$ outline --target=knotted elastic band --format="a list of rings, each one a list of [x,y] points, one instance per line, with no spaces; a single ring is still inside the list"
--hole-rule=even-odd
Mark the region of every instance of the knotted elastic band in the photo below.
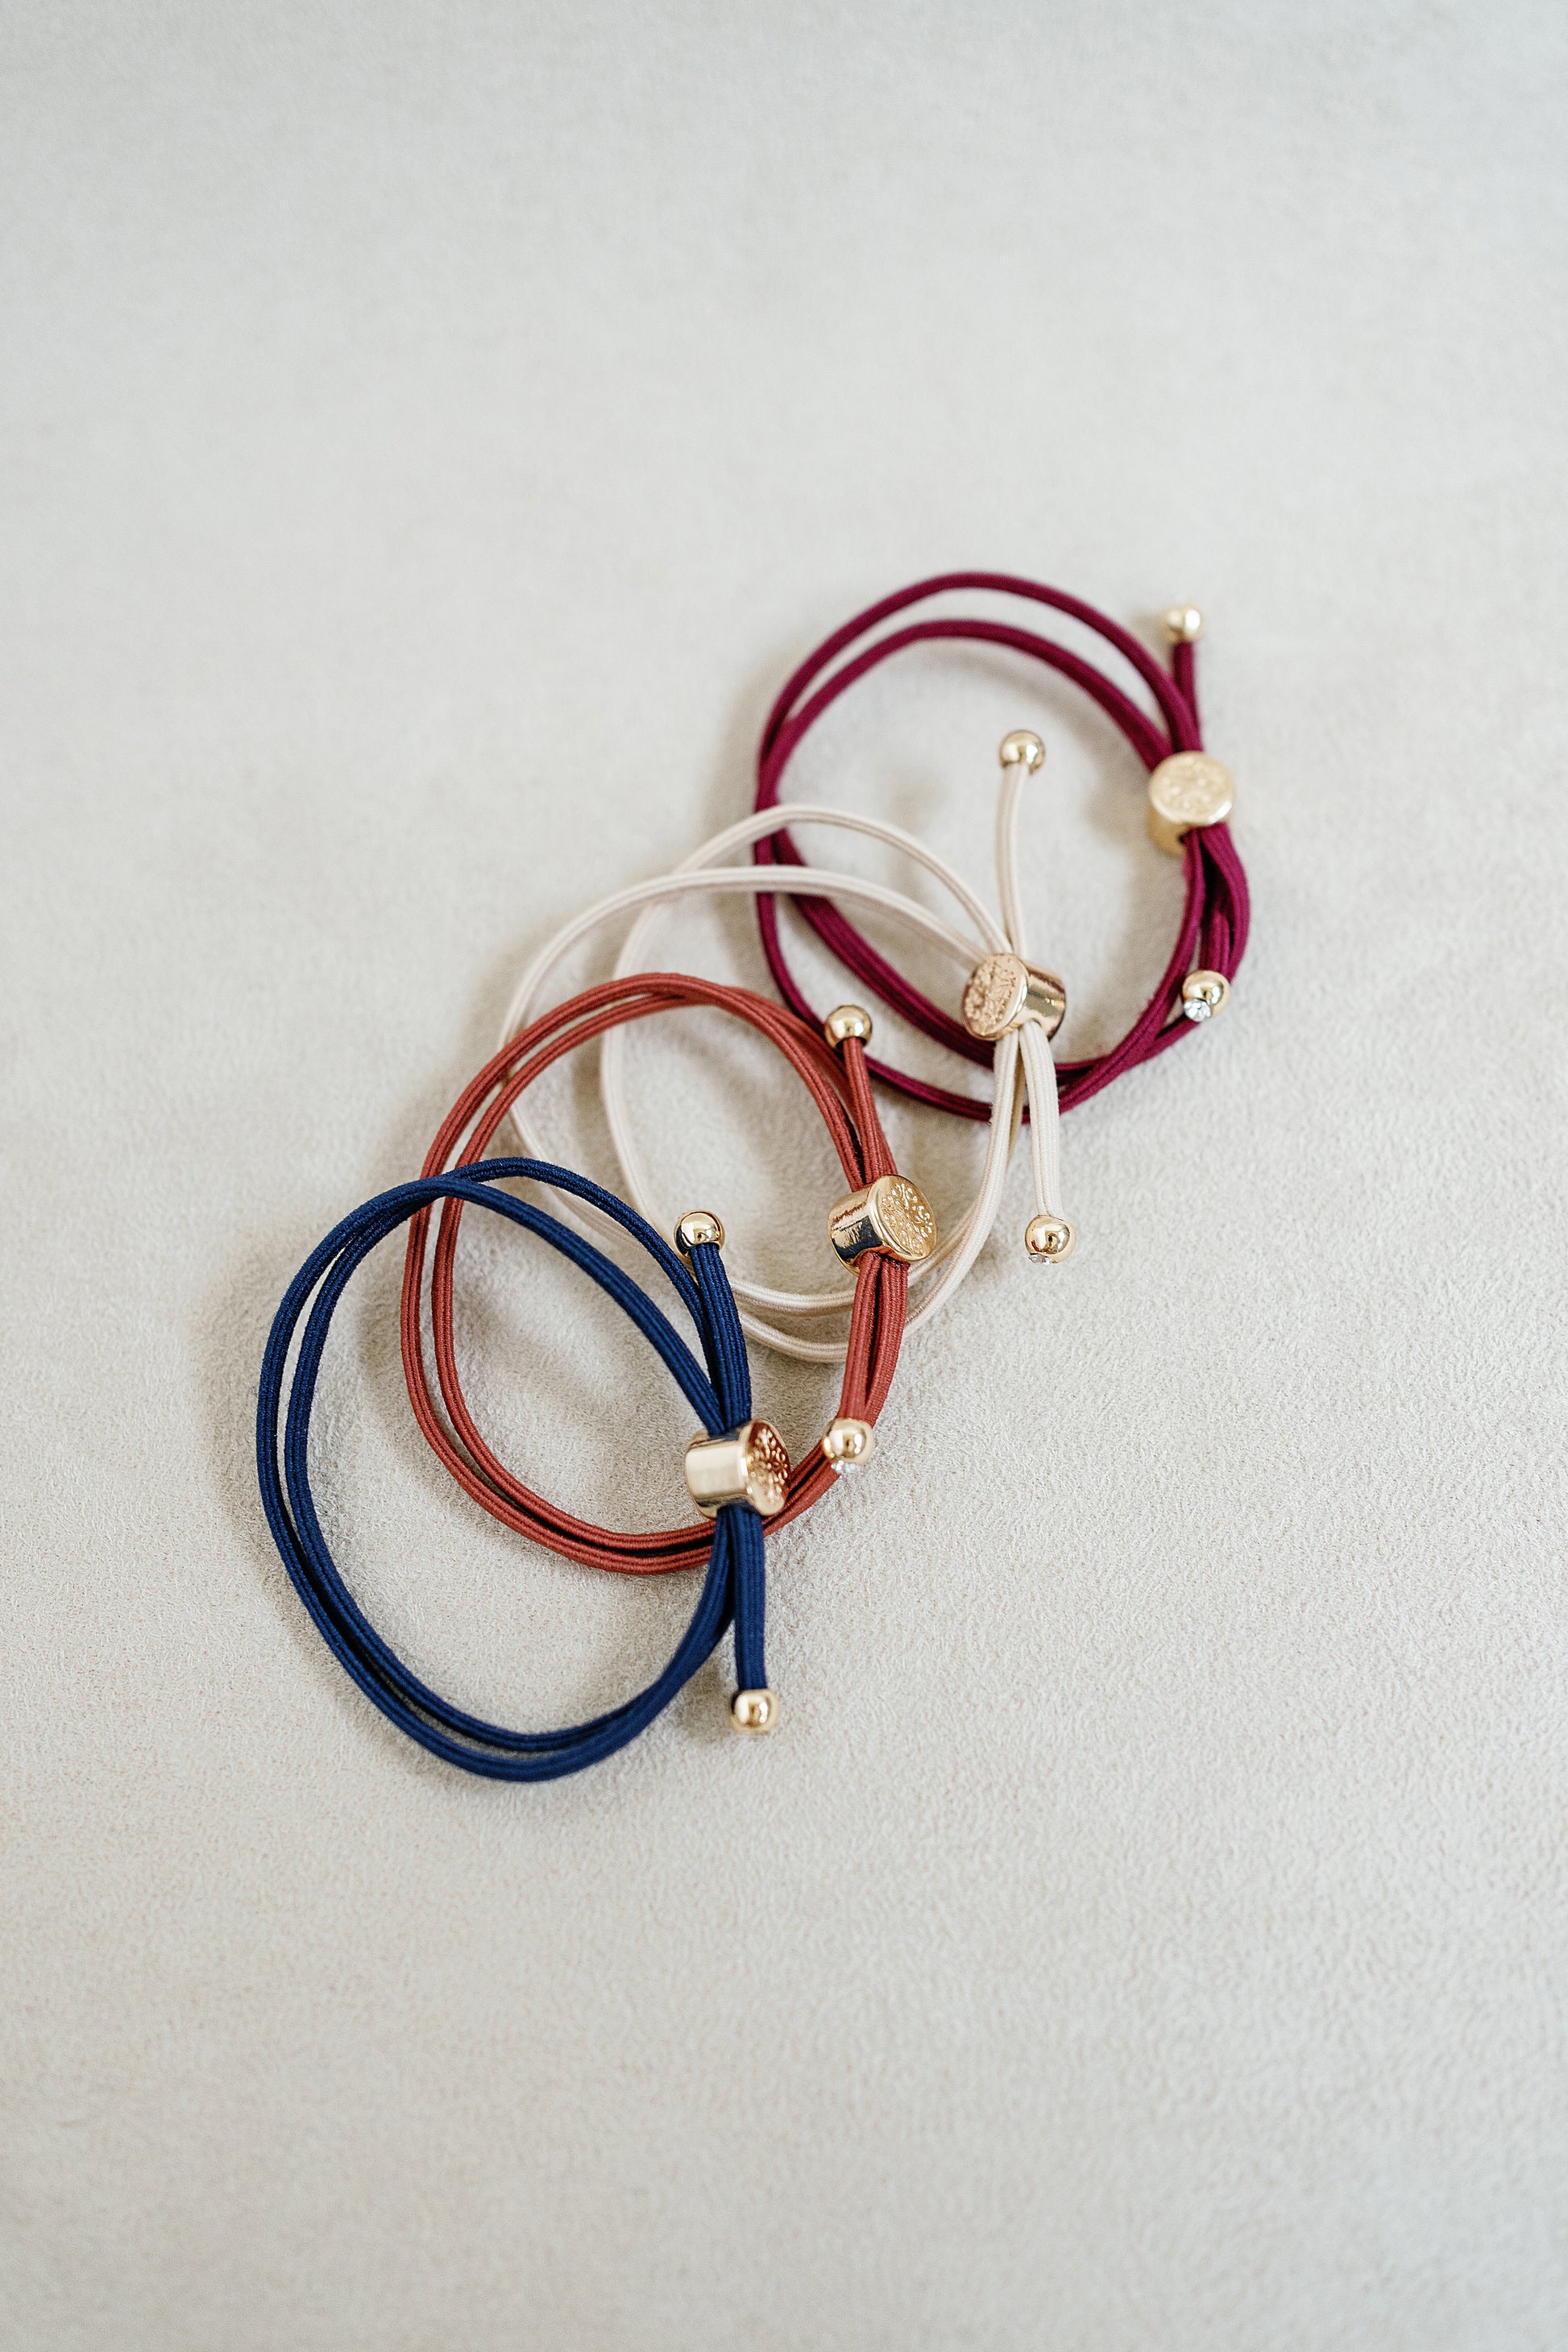
[[[1175,753],[1201,751],[1194,643],[1184,628],[1174,633],[1169,674],[1129,632],[1078,598],[1023,577],[983,572],[956,572],[917,582],[855,616],[819,646],[787,681],[766,721],[758,754],[756,807],[763,812],[777,806],[788,761],[809,730],[845,691],[892,656],[918,644],[950,639],[994,644],[1026,654],[1076,683],[1110,718],[1151,772]],[[1144,1010],[1119,1043],[1101,1056],[1057,1065],[1061,1108],[1084,1102],[1119,1076],[1190,1035],[1194,1020],[1183,1016],[1181,989],[1195,960],[1228,982],[1241,961],[1249,925],[1246,877],[1226,824],[1215,823],[1187,832],[1182,846],[1187,887],[1181,927],[1165,971]],[[1151,715],[1090,662],[1054,640],[999,622],[963,616],[921,621],[877,638],[833,668],[861,640],[905,608],[961,589],[1014,596],[1057,609],[1095,632],[1129,663],[1155,705]],[[798,910],[841,962],[911,1025],[973,1062],[987,1061],[989,1050],[901,975],[834,905],[800,899]],[[985,1120],[993,1110],[984,1100],[924,1081],[880,1061],[870,1063],[873,1075],[907,1096],[968,1118]],[[784,957],[773,899],[758,899],[758,923],[769,966],[784,998],[804,1020],[817,1018]],[[806,862],[787,830],[780,829],[755,845],[757,861],[799,866]]]
[[[353,1273],[373,1249],[403,1223],[444,1201],[487,1208],[541,1237],[590,1276],[627,1315],[668,1367],[710,1437],[721,1437],[752,1416],[751,1378],[744,1342],[719,1248],[704,1242],[689,1250],[689,1271],[658,1234],[615,1196],[560,1166],[514,1157],[396,1186],[353,1212],[311,1252],[280,1304],[265,1351],[258,1412],[258,1470],[263,1503],[284,1567],[330,1651],[364,1694],[399,1729],[442,1760],[480,1776],[514,1780],[547,1780],[581,1770],[626,1745],[656,1717],[710,1654],[731,1622],[741,1696],[766,1696],[764,1653],[765,1576],[762,1521],[748,1502],[725,1502],[711,1526],[708,1570],[691,1621],[663,1672],[634,1698],[590,1721],[561,1730],[531,1734],[495,1725],[453,1706],[415,1675],[371,1624],[342,1580],[321,1528],[310,1481],[308,1437],[321,1363],[333,1314]],[[590,1203],[639,1243],[668,1278],[699,1333],[707,1370],[647,1294],[603,1253],[565,1223],[496,1187],[499,1179],[531,1178]],[[290,1382],[286,1377],[290,1344],[302,1315],[306,1318]]]
[[[616,1027],[674,1006],[710,1006],[740,1017],[770,1039],[800,1076],[824,1120],[845,1176],[855,1188],[897,1171],[875,1108],[859,1044],[850,1041],[837,1052],[782,1007],[745,991],[668,972],[605,983],[558,1006],[513,1038],[475,1076],[442,1124],[426,1156],[424,1176],[483,1159],[497,1130],[528,1087],[563,1055]],[[421,1339],[421,1297],[431,1222],[431,1203],[418,1204],[410,1225],[401,1308],[403,1360],[410,1400],[426,1442],[464,1490],[503,1523],[574,1560],[624,1573],[660,1573],[700,1564],[715,1538],[709,1521],[653,1532],[608,1530],[566,1513],[517,1476],[489,1448],[468,1407],[456,1359],[453,1305],[455,1252],[466,1195],[455,1191],[440,1212],[431,1263],[429,1298],[436,1387],[432,1389]],[[837,1418],[874,1426],[891,1387],[907,1313],[909,1269],[892,1257],[874,1251],[858,1261],[850,1311]],[[796,1517],[834,1486],[837,1465],[818,1445],[795,1465],[776,1527]],[[602,1205],[597,1190],[578,1179],[570,1189],[591,1207]],[[629,1213],[617,1201],[609,1213],[620,1223]]]

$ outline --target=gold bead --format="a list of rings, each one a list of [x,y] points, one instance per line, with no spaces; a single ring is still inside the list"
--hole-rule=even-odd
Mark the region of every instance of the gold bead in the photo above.
[[[828,1213],[828,1233],[836,1252],[846,1264],[852,1264],[867,1251],[879,1249],[907,1265],[924,1261],[935,1248],[937,1234],[935,1217],[923,1195],[910,1180],[895,1173],[879,1177],[873,1183],[837,1202]]]
[[[1228,1000],[1230,991],[1227,980],[1216,971],[1200,970],[1188,974],[1182,983],[1182,1011],[1187,1019],[1195,1023],[1206,1021],[1224,1008]]]
[[[1192,643],[1200,639],[1204,630],[1204,617],[1200,609],[1189,604],[1177,604],[1167,608],[1162,616],[1163,625],[1171,643]]]
[[[1181,856],[1184,836],[1189,830],[1209,826],[1227,819],[1234,806],[1234,780],[1225,764],[1203,752],[1186,751],[1165,758],[1151,772],[1148,781],[1148,828],[1156,845],[1170,854]]]
[[[716,1440],[700,1432],[689,1443],[684,1458],[685,1478],[692,1500],[701,1516],[712,1519],[727,1503],[745,1502],[764,1518],[773,1517],[784,1507],[790,1470],[788,1453],[777,1433],[767,1423],[754,1419]]]
[[[717,1215],[706,1211],[696,1210],[684,1213],[675,1228],[675,1238],[679,1248],[687,1255],[700,1244],[711,1244],[722,1248],[725,1241],[725,1229]]]
[[[861,1467],[870,1459],[876,1446],[875,1431],[869,1423],[854,1418],[840,1418],[832,1422],[821,1441],[821,1452],[837,1475]]]
[[[842,1004],[832,1010],[826,1016],[823,1024],[824,1034],[829,1045],[837,1047],[851,1037],[865,1043],[871,1038],[873,1024],[870,1013],[856,1004]]]
[[[771,1732],[776,1726],[778,1715],[778,1701],[770,1688],[738,1691],[731,1702],[731,1712],[736,1727],[745,1732],[755,1734]]]
[[[1067,1006],[1064,982],[1010,951],[989,955],[975,966],[965,987],[961,1008],[965,1027],[976,1037],[992,1042],[1029,1019],[1037,1020],[1050,1038],[1060,1026]]]
[[[1046,1214],[1037,1214],[1026,1228],[1025,1244],[1027,1255],[1035,1263],[1060,1263],[1072,1254],[1077,1239],[1075,1227],[1067,1220]]]
[[[1004,769],[1021,762],[1032,772],[1039,769],[1044,762],[1046,755],[1044,744],[1038,735],[1028,730],[1016,730],[1005,735],[999,748],[999,761]]]

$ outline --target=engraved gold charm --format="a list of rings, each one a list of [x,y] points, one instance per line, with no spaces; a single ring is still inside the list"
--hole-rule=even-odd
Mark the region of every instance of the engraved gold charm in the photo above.
[[[686,1481],[692,1500],[700,1514],[711,1519],[725,1504],[745,1501],[763,1518],[774,1517],[784,1507],[791,1465],[784,1444],[769,1423],[753,1418],[725,1436],[711,1440],[700,1432],[687,1447],[684,1461]]]
[[[993,1042],[1027,1020],[1037,1020],[1048,1037],[1054,1035],[1066,1013],[1065,986],[1059,979],[1009,951],[990,954],[975,966],[964,989],[961,1010],[964,1024],[973,1036]]]
[[[936,1219],[922,1193],[909,1179],[896,1173],[879,1177],[872,1184],[837,1202],[829,1213],[828,1229],[833,1246],[843,1262],[853,1264],[864,1252],[879,1249],[907,1265],[921,1262],[931,1254],[937,1239]]]
[[[1160,849],[1179,856],[1185,832],[1224,822],[1234,807],[1234,782],[1230,772],[1220,761],[1203,752],[1184,751],[1160,761],[1148,779],[1148,824],[1151,836]]]

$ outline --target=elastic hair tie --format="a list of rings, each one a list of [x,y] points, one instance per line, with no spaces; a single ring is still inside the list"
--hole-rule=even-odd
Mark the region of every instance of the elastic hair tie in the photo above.
[[[503,1159],[395,1187],[346,1216],[307,1259],[279,1307],[264,1356],[258,1411],[258,1467],[262,1500],[283,1565],[328,1648],[363,1693],[398,1729],[445,1762],[494,1780],[542,1780],[579,1771],[622,1748],[656,1717],[710,1654],[732,1621],[737,1685],[731,1712],[740,1729],[771,1731],[778,1715],[764,1667],[765,1576],[762,1517],[779,1507],[788,1458],[774,1431],[752,1418],[752,1378],[712,1219],[685,1219],[688,1265],[635,1211],[571,1171],[529,1159]],[[320,1526],[309,1475],[309,1431],[321,1359],[333,1314],[352,1276],[370,1252],[407,1220],[444,1201],[487,1208],[541,1237],[587,1275],[623,1309],[664,1361],[703,1425],[687,1454],[687,1486],[711,1517],[709,1569],[691,1620],[663,1672],[633,1699],[581,1725],[542,1733],[516,1732],[457,1708],[416,1675],[372,1625],[342,1581]],[[634,1280],[563,1222],[495,1186],[510,1178],[531,1178],[583,1199],[639,1243],[668,1280],[700,1335],[707,1369]],[[313,1292],[290,1381],[285,1380],[290,1343]]]
[[[1127,1070],[1168,1049],[1222,1006],[1245,950],[1249,921],[1247,879],[1226,821],[1233,803],[1229,772],[1203,751],[1196,696],[1194,646],[1204,625],[1196,607],[1174,606],[1163,616],[1172,665],[1168,675],[1131,634],[1078,598],[1023,577],[957,572],[918,582],[856,615],[818,646],[786,682],[764,726],[758,756],[757,809],[776,809],[787,763],[809,730],[847,689],[892,656],[915,645],[945,639],[994,644],[1026,654],[1078,684],[1116,724],[1150,772],[1150,831],[1159,846],[1184,858],[1187,894],[1177,940],[1155,992],[1122,1039],[1104,1055],[1057,1066],[1061,1108],[1084,1102]],[[921,621],[874,640],[834,670],[832,664],[886,621],[920,602],[963,589],[1010,595],[1055,608],[1094,631],[1130,664],[1155,704],[1152,716],[1091,663],[1052,639],[996,621],[959,616]],[[986,1059],[984,1043],[908,982],[834,906],[800,900],[799,911],[837,959],[890,1008],[931,1038],[974,1063]],[[986,1103],[873,1060],[872,1075],[900,1093],[966,1118],[984,1120],[992,1115]],[[804,1020],[815,1016],[784,955],[774,900],[762,898],[756,909],[764,954],[783,997]],[[758,862],[800,866],[806,861],[783,826],[753,848]],[[1038,739],[1022,732],[1009,743],[1037,746]]]
[[[967,1000],[978,978],[1004,973],[1018,985],[986,1029],[999,1118],[993,1123],[975,1199],[910,1274],[921,1301],[907,1326],[911,1332],[948,1303],[983,1248],[998,1214],[1011,1151],[1017,1138],[1026,1089],[1038,1114],[1030,1124],[1034,1210],[1026,1230],[1026,1251],[1034,1263],[1060,1262],[1073,1248],[1075,1232],[1062,1207],[1055,1076],[1048,1040],[1065,1007],[1058,983],[1026,962],[1015,867],[1016,831],[1023,768],[1013,762],[1004,769],[996,821],[998,894],[1007,920],[998,920],[959,875],[923,843],[896,825],[845,811],[802,804],[744,818],[714,837],[670,875],[622,889],[575,919],[537,954],[518,985],[503,1024],[503,1035],[526,1021],[558,965],[595,929],[628,915],[637,916],[616,961],[617,978],[645,961],[646,924],[659,908],[702,893],[760,895],[774,887],[768,868],[729,861],[784,819],[798,827],[817,824],[862,835],[898,850],[942,883],[973,929],[963,931],[903,894],[857,876],[802,866],[792,877],[795,888],[875,908],[942,950],[956,965]],[[732,1271],[731,1277],[747,1333],[774,1349],[806,1360],[834,1361],[843,1354],[842,1343],[805,1339],[766,1318],[779,1314],[814,1318],[842,1310],[848,1301],[842,1291],[784,1293]],[[611,1035],[600,1050],[605,1108],[627,1195],[657,1220],[626,1108],[620,1037]],[[542,1141],[519,1106],[511,1118],[524,1150],[542,1150]],[[856,1035],[862,1046],[872,1032],[869,1014],[856,1006],[828,1015],[830,1028],[846,1010],[856,1014]],[[1047,1003],[1040,987],[1046,982],[1058,992]]]
[[[835,1049],[778,1004],[747,992],[678,974],[653,974],[602,984],[557,1007],[505,1045],[465,1088],[431,1143],[423,1173],[433,1181],[455,1164],[479,1161],[520,1096],[563,1055],[625,1023],[678,1006],[702,1005],[734,1014],[765,1035],[795,1067],[817,1106],[855,1200],[892,1196],[930,1215],[920,1194],[896,1170],[874,1103],[858,1040],[849,1035]],[[411,1403],[426,1441],[457,1482],[500,1521],[574,1561],[626,1574],[663,1573],[700,1564],[715,1538],[708,1522],[651,1532],[607,1530],[563,1511],[519,1478],[489,1447],[468,1406],[456,1359],[453,1304],[455,1252],[467,1194],[458,1190],[442,1208],[430,1250],[431,1202],[421,1203],[411,1216],[401,1305],[402,1359]],[[870,1458],[876,1424],[895,1375],[907,1308],[909,1264],[930,1241],[909,1231],[872,1237],[854,1253],[855,1281],[837,1414],[819,1441],[790,1472],[775,1527],[791,1521],[829,1489],[838,1474]],[[631,1212],[581,1179],[574,1179],[567,1194],[619,1225]],[[435,1390],[426,1363],[419,1319],[427,1253]]]

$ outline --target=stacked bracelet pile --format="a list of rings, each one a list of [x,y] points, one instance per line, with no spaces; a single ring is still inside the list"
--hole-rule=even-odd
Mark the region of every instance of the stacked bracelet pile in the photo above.
[[[310,1253],[278,1309],[262,1369],[256,1440],[263,1505],[286,1570],[333,1655],[389,1721],[443,1760],[488,1777],[539,1780],[579,1770],[622,1748],[653,1720],[734,1625],[736,1727],[768,1732],[779,1717],[764,1666],[765,1533],[796,1519],[872,1454],[904,1340],[951,1302],[994,1228],[1012,1155],[1027,1127],[1031,1209],[1023,1239],[1032,1263],[1060,1265],[1078,1238],[1062,1203],[1058,1114],[1191,1034],[1225,1005],[1248,933],[1247,882],[1229,832],[1231,778],[1202,747],[1194,658],[1202,619],[1189,605],[1167,612],[1168,671],[1119,625],[1063,593],[1005,574],[952,573],[917,583],[856,616],[798,667],[763,731],[754,813],[716,835],[670,875],[613,893],[574,920],[536,955],[516,988],[497,1053],[462,1090],[432,1140],[420,1177],[365,1202]],[[787,765],[807,732],[849,687],[908,647],[947,638],[998,645],[1035,659],[1083,690],[1121,730],[1148,771],[1148,828],[1154,846],[1184,861],[1184,910],[1161,980],[1139,1018],[1109,1054],[1058,1064],[1052,1045],[1068,1006],[1063,980],[1031,956],[1016,864],[1019,806],[1047,756],[1039,735],[1017,729],[1003,740],[994,816],[995,908],[915,836],[885,822],[779,797]],[[563,1731],[517,1732],[456,1708],[395,1655],[348,1591],[325,1543],[310,1486],[309,1432],[322,1355],[342,1293],[371,1250],[407,1225],[399,1328],[407,1395],[427,1444],[465,1493],[503,1525],[579,1565],[631,1576],[704,1570],[693,1617],[663,1673],[623,1706]],[[553,1503],[499,1456],[476,1423],[459,1371],[454,1328],[459,1233],[471,1208],[486,1208],[545,1241],[613,1297],[661,1356],[701,1423],[681,1463],[694,1519],[651,1532],[597,1527]],[[814,1101],[839,1170],[821,1198],[823,1248],[838,1281],[792,1292],[726,1266],[724,1218],[713,1208],[661,1215],[630,1112],[624,1058],[631,1026],[656,1013],[694,1007],[723,1012],[774,1046]],[[868,994],[942,1046],[991,1072],[986,1094],[965,1094],[869,1057],[873,1015],[858,1003],[815,1013],[784,959],[776,914],[785,895]],[[784,1003],[689,973],[650,968],[651,927],[663,908],[727,893],[754,899],[763,950]],[[973,1200],[942,1226],[920,1185],[896,1165],[877,1110],[872,1078],[917,1102],[989,1127]],[[530,1091],[565,1055],[597,1043],[604,1108],[627,1200],[562,1165],[537,1134]],[[778,1353],[841,1367],[835,1417],[795,1464],[774,1427],[754,1416],[746,1333]],[[1100,637],[1129,667],[1148,705],[1073,648],[1010,622],[952,614],[889,626],[914,604],[972,590],[1052,607]],[[955,913],[942,916],[900,890],[809,861],[795,835],[826,827],[890,847],[941,886]],[[947,957],[954,971],[950,1010],[926,996],[854,926],[847,908],[868,913]],[[604,926],[627,924],[610,980],[558,1003],[548,995],[564,959]],[[607,1249],[633,1242],[655,1262],[695,1329],[701,1359]],[[550,1211],[505,1188],[519,1181],[551,1191]],[[521,1146],[516,1156],[489,1157],[507,1122]]]

